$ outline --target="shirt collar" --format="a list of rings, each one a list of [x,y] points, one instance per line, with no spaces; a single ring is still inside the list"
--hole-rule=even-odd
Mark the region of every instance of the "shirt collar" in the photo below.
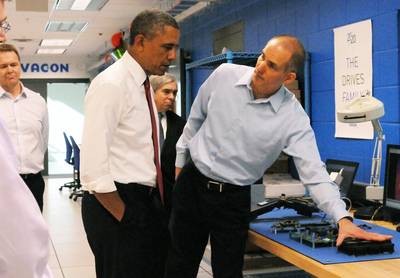
[[[251,91],[251,89],[250,85],[253,72],[254,68],[251,68],[237,81],[235,85],[238,86],[245,86],[249,88]]]
[[[21,88],[21,92],[20,96],[16,97],[18,98],[19,97],[23,97],[27,98],[28,96],[29,95],[25,92],[27,91],[22,82],[20,82]],[[10,95],[10,93],[4,90],[4,88],[0,86],[0,98],[6,95]]]
[[[278,111],[284,100],[286,93],[285,87],[282,85],[278,91],[274,94],[265,100],[270,102],[273,109],[276,113]]]
[[[279,109],[285,97],[286,93],[285,87],[282,85],[277,92],[273,95],[267,98],[254,99],[251,86],[250,85],[252,78],[253,70],[249,70],[236,82],[235,86],[246,86],[251,97],[253,102],[256,103],[270,103],[274,111],[277,112]]]
[[[147,77],[146,73],[136,60],[126,51],[122,57],[121,59],[123,63],[127,66],[127,69],[129,72],[133,77],[139,86],[143,85]]]

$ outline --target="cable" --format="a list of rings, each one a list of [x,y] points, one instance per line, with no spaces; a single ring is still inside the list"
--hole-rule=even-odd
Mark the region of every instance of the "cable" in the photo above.
[[[374,220],[375,217],[379,211],[380,210],[383,208],[383,205],[382,205],[378,207],[374,212],[371,218],[371,220]]]
[[[349,198],[345,197],[341,197],[342,200],[344,200],[348,201],[349,205],[349,207],[347,211],[350,211],[352,208],[352,202]]]

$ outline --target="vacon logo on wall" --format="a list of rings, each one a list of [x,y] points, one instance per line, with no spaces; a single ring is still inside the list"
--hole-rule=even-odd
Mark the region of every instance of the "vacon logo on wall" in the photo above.
[[[69,65],[68,63],[62,64],[64,63],[51,63],[53,64],[45,63],[41,64],[35,63],[25,63],[27,64],[22,63],[21,66],[23,72],[26,73],[45,73],[49,72],[56,73],[68,73],[69,71]]]

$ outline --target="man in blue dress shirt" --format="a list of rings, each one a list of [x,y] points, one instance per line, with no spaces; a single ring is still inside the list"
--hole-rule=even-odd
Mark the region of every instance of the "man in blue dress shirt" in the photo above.
[[[241,65],[224,64],[217,68],[202,85],[191,109],[190,115],[182,135],[177,144],[176,173],[178,177],[173,193],[172,212],[170,225],[173,249],[168,259],[166,278],[195,277],[206,245],[210,236],[213,274],[215,278],[228,277],[233,278],[242,277],[243,256],[249,223],[250,197],[250,185],[260,178],[278,157],[282,151],[293,157],[301,179],[319,208],[332,217],[339,225],[338,246],[342,243],[343,239],[350,236],[372,240],[384,240],[391,237],[367,232],[354,225],[339,194],[338,188],[331,180],[320,158],[310,120],[295,96],[283,86],[284,82],[296,79],[297,70],[303,68],[305,52],[301,43],[295,37],[285,35],[274,37],[269,41],[259,57],[255,68]]]

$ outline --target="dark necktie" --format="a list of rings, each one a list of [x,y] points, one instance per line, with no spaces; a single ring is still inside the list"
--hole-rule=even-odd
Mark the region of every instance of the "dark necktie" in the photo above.
[[[165,138],[164,137],[164,132],[162,124],[162,119],[164,116],[165,115],[161,112],[158,113],[160,125],[159,132],[159,140],[160,150],[162,149]]]
[[[152,101],[151,96],[149,79],[147,77],[144,83],[145,93],[150,113],[151,122],[152,130],[152,137],[154,152],[154,160],[156,168],[156,181],[162,203],[164,204],[164,188],[161,169],[160,165],[158,140],[157,131],[157,126],[156,119],[154,113]]]

